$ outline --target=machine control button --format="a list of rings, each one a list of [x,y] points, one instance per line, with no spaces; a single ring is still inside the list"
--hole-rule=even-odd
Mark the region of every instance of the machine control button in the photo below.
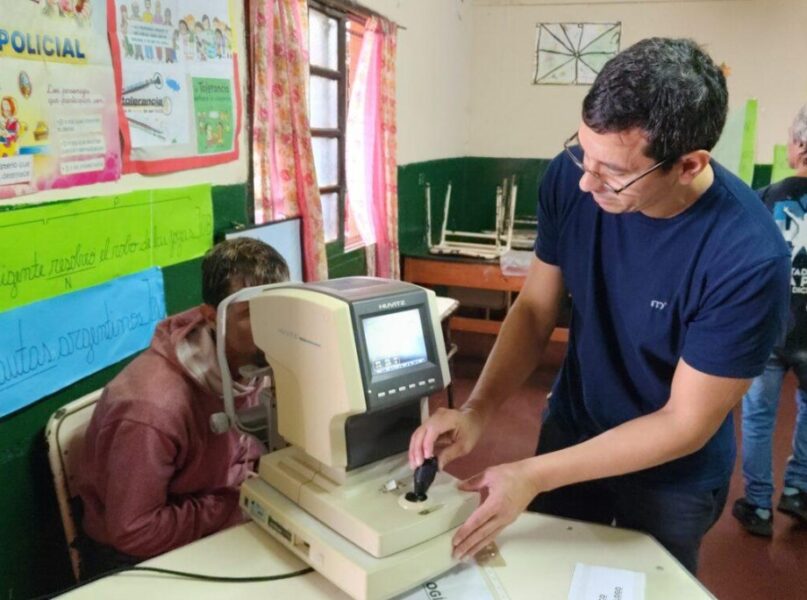
[[[424,386],[426,385],[426,381],[424,380],[418,382],[418,386]]]
[[[377,397],[382,398],[386,396],[386,392],[379,392],[377,395]]]
[[[429,384],[432,384],[436,382],[435,378],[430,378],[427,380]]]
[[[388,390],[388,392],[387,393],[391,395],[397,393],[397,390],[393,388],[393,389]]]
[[[407,389],[406,386],[401,386],[397,389],[400,391],[405,391]]]

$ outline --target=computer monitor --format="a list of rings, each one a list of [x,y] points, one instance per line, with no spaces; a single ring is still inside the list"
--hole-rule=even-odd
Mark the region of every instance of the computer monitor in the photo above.
[[[261,240],[270,245],[284,258],[288,265],[290,274],[290,282],[303,282],[303,265],[301,235],[301,221],[299,217],[270,222],[246,228],[238,229],[225,234],[225,240],[240,237],[248,237]]]

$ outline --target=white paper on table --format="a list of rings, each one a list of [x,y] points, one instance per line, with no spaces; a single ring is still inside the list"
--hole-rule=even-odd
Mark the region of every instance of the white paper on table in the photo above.
[[[645,592],[646,577],[644,573],[627,570],[576,563],[569,593],[568,600],[644,600]]]
[[[474,563],[460,563],[452,569],[433,581],[429,581],[406,593],[395,598],[398,600],[433,600],[437,598],[460,598],[464,600],[495,600],[495,596],[491,592],[478,566]]]

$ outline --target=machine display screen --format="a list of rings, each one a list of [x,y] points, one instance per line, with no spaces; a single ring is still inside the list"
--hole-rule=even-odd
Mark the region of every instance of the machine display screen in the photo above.
[[[412,309],[362,319],[370,367],[374,376],[390,373],[409,368],[427,362],[428,358],[419,309]]]

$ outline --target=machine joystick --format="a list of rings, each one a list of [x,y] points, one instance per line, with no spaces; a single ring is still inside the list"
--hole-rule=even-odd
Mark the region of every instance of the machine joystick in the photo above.
[[[410,502],[423,502],[428,499],[426,493],[434,480],[438,469],[438,463],[436,458],[432,457],[425,460],[420,466],[415,469],[414,476],[414,490],[406,494],[406,499]]]

